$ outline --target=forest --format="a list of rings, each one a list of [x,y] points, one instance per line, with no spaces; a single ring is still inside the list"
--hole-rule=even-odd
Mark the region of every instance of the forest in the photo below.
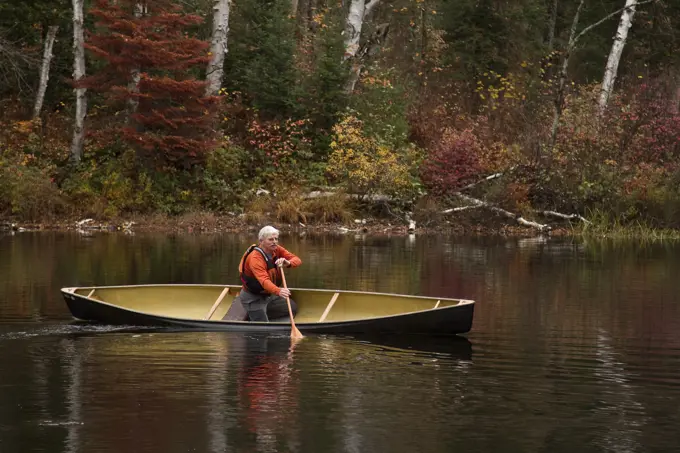
[[[558,226],[602,232],[619,228],[646,231],[680,230],[680,0],[216,0],[6,0],[0,4],[0,219],[19,222],[53,222],[59,219],[121,219],[157,215],[177,218],[194,213],[240,217],[254,223],[269,219],[282,223],[353,223],[353,219],[369,216],[397,223],[434,227],[458,221],[485,223],[490,219],[542,231]]]

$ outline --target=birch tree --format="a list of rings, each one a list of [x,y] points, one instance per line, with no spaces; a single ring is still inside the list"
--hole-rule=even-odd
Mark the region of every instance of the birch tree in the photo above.
[[[656,0],[650,0],[628,4],[628,0],[625,7],[611,13],[600,20],[584,28],[577,33],[579,20],[579,16],[584,6],[585,0],[580,1],[573,19],[568,43],[564,53],[564,57],[559,75],[558,87],[555,99],[555,108],[551,133],[548,145],[548,150],[551,154],[555,146],[566,95],[566,84],[568,76],[568,69],[570,57],[573,53],[580,38],[591,30],[625,10],[629,8],[651,2]]]
[[[85,65],[83,5],[84,0],[72,0],[73,8],[73,18],[74,40],[73,48],[74,52],[74,65],[73,78],[76,84],[85,76]],[[75,90],[76,96],[76,107],[75,120],[71,150],[71,158],[76,162],[80,162],[83,152],[85,129],[84,123],[87,110],[87,106],[86,89],[78,86]]]
[[[50,64],[53,56],[52,51],[57,32],[59,27],[57,26],[49,26],[45,39],[44,49],[40,73],[40,77],[38,89],[34,106],[33,119],[35,119],[39,117],[42,107],[46,90],[48,84],[49,76]]]
[[[206,77],[208,84],[206,87],[206,96],[213,96],[218,94],[223,82],[224,66],[225,57],[228,51],[229,11],[229,0],[214,0],[213,11],[213,17],[212,36],[210,50],[211,59],[208,64]]]
[[[372,0],[368,3],[364,0],[352,0],[346,20],[346,24],[344,33],[345,37],[344,41],[345,51],[343,61],[355,57],[360,47],[361,34],[365,18],[371,13],[380,0]]]
[[[604,113],[613,89],[614,83],[616,79],[619,62],[628,36],[628,32],[631,27],[637,4],[637,0],[627,0],[623,11],[622,11],[620,20],[608,58],[605,68],[599,101],[600,113]]]
[[[381,0],[370,0],[367,4],[366,0],[351,0],[349,11],[345,21],[344,40],[344,50],[343,61],[351,60],[350,78],[345,90],[348,94],[352,92],[356,83],[359,78],[363,65],[358,56],[361,46],[361,38],[362,30],[365,20],[378,4]]]

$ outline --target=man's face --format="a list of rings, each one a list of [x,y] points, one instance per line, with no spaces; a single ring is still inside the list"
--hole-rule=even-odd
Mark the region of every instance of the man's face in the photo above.
[[[278,245],[279,236],[278,234],[274,234],[261,241],[260,245],[263,250],[269,254],[273,254],[276,249]]]

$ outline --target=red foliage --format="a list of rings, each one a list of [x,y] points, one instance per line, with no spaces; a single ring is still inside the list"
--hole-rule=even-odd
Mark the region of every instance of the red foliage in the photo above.
[[[659,82],[653,81],[640,85],[634,92],[633,101],[628,104],[625,109],[621,109],[621,115],[628,138],[627,142],[630,160],[635,163],[652,162],[660,164],[675,164],[680,156],[680,113],[674,111],[672,103],[677,101],[671,96],[665,96],[667,91]]]
[[[214,115],[219,98],[204,95],[206,83],[195,78],[191,72],[197,68],[203,69],[209,60],[207,53],[208,43],[187,35],[186,28],[202,22],[202,17],[182,13],[180,7],[167,0],[160,0],[148,3],[145,12],[136,18],[133,12],[138,2],[133,0],[120,0],[114,3],[104,0],[97,0],[97,7],[89,12],[98,19],[95,31],[88,36],[86,47],[92,55],[106,63],[102,69],[82,80],[82,86],[102,93],[110,107],[118,113],[126,109],[128,113],[117,117],[127,120],[113,126],[116,133],[134,147],[148,161],[162,166],[168,164],[179,167],[186,167],[202,162],[206,154],[214,145]],[[139,73],[139,84],[132,83],[134,73]]]
[[[421,176],[423,183],[430,193],[437,195],[444,195],[455,191],[476,180],[482,168],[479,158],[482,148],[476,136],[469,130],[461,131],[447,131],[437,146],[430,152],[429,157],[424,163],[421,170]]]

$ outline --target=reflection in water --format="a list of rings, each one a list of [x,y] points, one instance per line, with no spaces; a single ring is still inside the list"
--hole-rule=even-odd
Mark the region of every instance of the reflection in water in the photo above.
[[[227,451],[241,449],[263,452],[313,450],[315,431],[331,435],[328,445],[356,451],[376,448],[377,435],[389,421],[390,413],[375,414],[375,406],[389,404],[383,397],[393,378],[403,375],[406,368],[415,366],[428,370],[421,380],[409,372],[407,385],[420,395],[430,395],[430,401],[421,400],[423,411],[433,401],[447,396],[444,388],[460,370],[457,357],[448,353],[428,351],[421,344],[417,352],[397,347],[388,339],[379,343],[327,337],[292,340],[288,337],[195,332],[179,333],[153,332],[96,334],[83,332],[53,337],[7,340],[20,355],[30,361],[45,354],[57,358],[62,374],[48,373],[50,380],[32,410],[36,418],[44,416],[48,403],[43,398],[48,393],[64,401],[65,415],[52,417],[51,432],[60,436],[43,438],[51,451],[79,452],[150,451],[184,451],[190,447],[200,451]],[[5,444],[10,451],[26,440],[20,437]],[[0,413],[0,427],[5,428],[10,419]],[[32,370],[31,382],[43,379]]]
[[[603,447],[606,451],[627,453],[639,450],[641,446],[637,439],[639,429],[647,420],[644,407],[640,402],[636,401],[635,388],[630,383],[629,373],[625,370],[625,365],[617,359],[618,354],[613,347],[611,338],[604,329],[601,329],[597,336],[596,356],[597,364],[594,371],[597,378],[601,380],[604,387],[598,412],[604,416],[610,415],[617,422],[610,425],[602,440]]]
[[[680,443],[680,374],[680,245],[630,245],[568,241],[550,238],[520,240],[437,237],[289,236],[282,239],[303,256],[305,267],[290,275],[290,286],[353,289],[476,299],[474,328],[467,338],[435,338],[412,336],[311,336],[291,346],[291,338],[104,326],[72,322],[57,289],[66,285],[157,283],[232,283],[238,280],[234,264],[252,237],[223,235],[165,236],[95,234],[87,238],[71,234],[22,234],[0,238],[0,452],[80,452],[367,451],[449,452],[454,451],[542,452],[671,451]]]
[[[77,453],[81,451],[80,446],[80,429],[83,422],[81,411],[82,385],[81,387],[82,361],[87,358],[87,351],[77,349],[79,345],[77,337],[67,337],[61,341],[64,360],[66,362],[67,374],[69,380],[66,384],[66,404],[69,412],[68,431],[65,449],[66,453]]]

